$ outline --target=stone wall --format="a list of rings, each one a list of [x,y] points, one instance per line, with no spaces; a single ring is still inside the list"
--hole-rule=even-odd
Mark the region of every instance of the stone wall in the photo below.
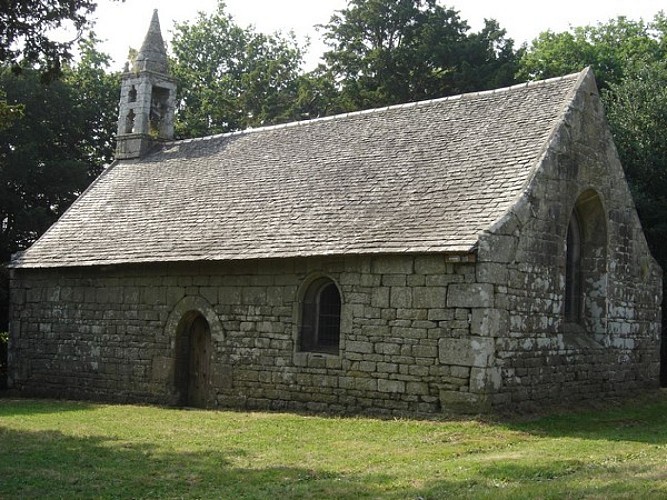
[[[474,262],[447,263],[444,255],[395,257],[387,256],[185,265],[126,266],[101,269],[15,270],[12,281],[11,376],[13,387],[22,393],[122,401],[176,402],[174,375],[176,326],[180,317],[190,309],[200,309],[212,326],[214,368],[211,374],[210,406],[221,407],[374,412],[383,414],[434,412],[470,400],[465,394],[475,390],[475,380],[488,363],[485,339],[476,336],[472,308],[492,306],[491,285],[477,283]],[[324,273],[336,281],[342,293],[340,356],[296,352],[299,288],[314,273]]]
[[[175,379],[177,329],[181,318],[193,310],[201,312],[210,324],[213,349],[208,407],[358,412],[384,415],[487,410],[493,406],[515,408],[542,402],[551,404],[565,397],[572,399],[597,398],[655,386],[657,379],[656,313],[651,294],[624,289],[625,317],[612,321],[604,339],[594,339],[585,332],[561,332],[559,279],[545,280],[549,268],[516,261],[524,243],[504,241],[503,251],[480,250],[480,257],[493,256],[494,262],[448,262],[452,257],[437,255],[323,258],[188,265],[117,266],[101,269],[15,270],[12,278],[11,383],[21,394],[121,401],[141,401],[175,404],[179,401]],[[334,279],[342,293],[340,355],[297,352],[300,289],[312,276],[324,273]]]
[[[624,394],[658,386],[662,283],[662,271],[650,254],[593,82],[589,82],[588,87],[579,92],[562,125],[555,133],[549,148],[525,195],[504,219],[481,237],[478,255],[479,269],[485,269],[494,284],[496,311],[509,325],[496,336],[496,380],[503,381],[494,388],[493,403],[532,406],[547,402],[595,399],[612,394]],[[575,209],[583,226],[582,239],[587,267],[583,271],[583,317],[575,325],[564,320],[564,300],[567,227]]]

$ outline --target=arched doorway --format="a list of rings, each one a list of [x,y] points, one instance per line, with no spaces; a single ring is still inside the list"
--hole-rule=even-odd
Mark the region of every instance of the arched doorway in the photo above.
[[[209,403],[211,356],[211,330],[207,319],[200,313],[196,311],[190,311],[184,315],[179,324],[176,342],[176,385],[180,395],[180,404],[187,406],[206,408]]]

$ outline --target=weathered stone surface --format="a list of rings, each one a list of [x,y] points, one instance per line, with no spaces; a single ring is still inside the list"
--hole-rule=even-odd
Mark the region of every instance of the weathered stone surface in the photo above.
[[[446,289],[443,287],[415,287],[413,290],[413,307],[419,309],[431,309],[446,308]]]
[[[451,308],[489,308],[494,306],[494,289],[493,285],[485,283],[466,283],[458,284],[449,284],[447,296],[447,306]]]
[[[439,340],[439,363],[447,365],[484,367],[489,366],[493,360],[495,352],[495,344],[493,339],[481,337],[466,337],[461,339],[445,338]]]
[[[13,363],[12,385],[26,394],[66,393],[71,397],[113,400],[149,400],[162,403],[177,403],[181,397],[178,388],[178,333],[182,319],[195,312],[202,313],[209,323],[213,348],[209,405],[227,407],[242,404],[273,407],[282,401],[301,402],[304,408],[384,409],[394,411],[436,410],[439,373],[431,370],[438,360],[437,339],[456,315],[444,305],[444,288],[435,287],[384,286],[368,287],[368,283],[381,283],[381,276],[392,276],[394,282],[407,283],[413,274],[400,274],[412,266],[412,256],[405,265],[398,259],[383,260],[380,266],[384,274],[372,274],[373,264],[366,259],[347,260],[343,270],[324,259],[309,262],[306,269],[328,274],[334,280],[344,277],[343,296],[346,301],[341,322],[340,355],[297,352],[299,284],[307,274],[286,275],[284,270],[302,268],[271,262],[261,263],[157,266],[149,272],[121,266],[91,278],[82,270],[27,271],[25,280],[16,278],[25,271],[16,271],[14,281],[18,299],[33,294],[35,300],[29,303],[29,315],[12,323],[13,359],[19,354],[22,363]],[[63,293],[63,281],[69,290],[93,287],[97,292],[89,306],[73,293]],[[469,389],[468,370],[449,382],[461,389]],[[88,366],[89,377],[79,384],[76,373],[80,364]],[[57,304],[61,320],[56,324],[47,321]],[[33,349],[24,334],[42,339],[38,349]],[[42,297],[58,295],[58,302],[41,301]],[[37,277],[40,287],[30,286],[32,276]],[[59,386],[64,379],[69,381],[66,390]]]
[[[442,409],[447,412],[476,414],[489,408],[485,398],[477,394],[466,392],[447,390],[441,390],[439,393],[439,398]]]
[[[495,337],[505,335],[509,327],[509,314],[507,310],[499,309],[477,308],[472,310],[470,330],[472,335]]]
[[[479,254],[482,259],[487,262],[508,264],[515,261],[518,241],[517,236],[510,236],[502,234],[485,235],[480,241]]]
[[[475,367],[471,368],[470,381],[470,392],[477,394],[489,394],[496,393],[502,386],[502,376],[500,368],[494,366],[492,367]]]
[[[405,381],[394,380],[378,379],[378,391],[382,392],[391,393],[404,393],[406,388]]]

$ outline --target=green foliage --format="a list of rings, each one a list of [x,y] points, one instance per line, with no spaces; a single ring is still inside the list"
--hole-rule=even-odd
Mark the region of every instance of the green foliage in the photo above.
[[[70,28],[80,33],[89,25],[88,16],[93,13],[97,5],[97,0],[14,0],[0,2],[0,62],[17,72],[24,68],[39,68],[42,79],[48,81],[59,76],[63,63],[72,59],[72,50],[73,41],[58,41],[52,37],[53,31],[59,28]]]
[[[216,12],[210,15],[200,13],[195,23],[176,24],[172,46],[175,56],[172,71],[179,81],[179,107],[177,115],[176,132],[179,137],[194,137],[242,129],[285,121],[293,119],[293,104],[297,96],[302,51],[292,34],[285,36],[279,34],[267,35],[255,31],[252,27],[242,28],[236,24],[231,16],[225,13],[225,3],[220,1]]]
[[[114,160],[116,142],[115,137],[118,124],[118,103],[120,91],[120,73],[109,72],[110,57],[96,49],[98,41],[92,33],[88,38],[82,39],[79,44],[79,62],[75,65],[66,67],[62,79],[63,83],[75,90],[75,101],[73,105],[79,109],[83,123],[80,129],[82,133],[77,142],[79,153],[87,162],[89,176],[94,178],[101,172],[104,166],[109,164]]]
[[[600,87],[605,89],[611,84],[618,83],[624,78],[633,76],[633,70],[636,66],[635,61],[655,61],[664,60],[667,55],[667,23],[664,16],[661,12],[655,16],[653,22],[635,21],[621,17],[593,26],[576,27],[566,32],[556,33],[549,31],[540,34],[520,60],[519,67],[519,79],[540,79],[558,76],[579,71],[588,66],[592,67],[595,73]]]
[[[219,1],[217,11],[210,15],[201,13],[195,22],[176,25],[172,46],[174,54],[173,72],[179,81],[179,104],[175,132],[180,138],[200,136],[402,102],[431,98],[468,91],[486,89],[513,84],[518,58],[511,40],[495,21],[489,20],[479,33],[469,33],[468,25],[460,19],[457,12],[443,8],[434,0],[352,0],[347,8],[334,15],[324,29],[331,50],[325,54],[325,64],[306,74],[301,73],[302,49],[291,35],[257,33],[252,27],[242,28],[225,11],[225,2]]]
[[[9,297],[9,271],[3,263],[0,263],[0,332],[8,329],[8,319]]]
[[[295,119],[306,119],[342,113],[354,108],[353,104],[345,102],[338,89],[334,81],[333,75],[321,64],[317,69],[302,75],[298,78],[296,99],[293,103],[293,109],[292,113]]]
[[[0,73],[0,87],[4,88],[10,101],[20,103],[25,106],[25,116],[13,125],[0,133],[0,218],[2,225],[0,232],[1,261],[7,261],[10,253],[26,246],[36,239],[74,199],[87,184],[87,167],[78,159],[72,157],[71,147],[77,143],[77,135],[84,131],[75,129],[82,121],[77,108],[71,104],[75,101],[73,90],[59,81],[44,87],[35,72],[27,71],[19,78],[6,69]]]
[[[18,119],[23,116],[23,105],[9,105],[6,100],[6,94],[0,90],[0,130],[4,129],[8,127]]]
[[[26,247],[44,232],[69,206],[113,156],[113,136],[116,125],[116,109],[119,89],[118,78],[105,75],[106,58],[94,50],[94,41],[88,40],[82,43],[82,62],[76,67],[66,67],[62,78],[44,85],[37,70],[25,70],[19,76],[6,67],[0,69],[0,91],[6,93],[8,104],[23,107],[23,116],[0,131],[0,262],[6,262],[12,253]]]
[[[324,26],[326,39],[331,50],[325,53],[324,58],[334,80],[340,84],[342,101],[354,109],[360,109],[431,98],[506,85],[513,83],[517,60],[512,40],[505,38],[505,33],[495,21],[487,20],[485,28],[479,33],[468,34],[469,26],[461,19],[456,11],[442,7],[434,0],[350,0],[347,8],[334,14],[328,24]]]
[[[487,422],[478,420],[420,421],[403,419],[337,418],[270,413],[221,412],[46,401],[0,400],[0,498],[30,498],[45,495],[56,498],[88,497],[179,498],[391,498],[662,498],[667,495],[665,451],[667,444],[667,395],[663,393],[622,407],[567,413],[523,421]]]
[[[632,189],[637,208],[654,255],[663,266],[667,268],[667,61],[636,63],[638,67],[627,70],[632,76],[621,79],[618,83],[611,84],[609,90],[604,93],[608,117],[619,153]]]
[[[8,360],[8,332],[0,331],[0,391],[7,388]],[[1,429],[0,432],[1,435]]]

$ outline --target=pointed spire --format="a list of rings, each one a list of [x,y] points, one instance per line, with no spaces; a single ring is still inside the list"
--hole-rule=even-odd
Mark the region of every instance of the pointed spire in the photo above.
[[[135,71],[152,71],[160,73],[167,74],[168,70],[167,54],[161,32],[157,9],[154,10],[149,29],[135,61]]]
[[[131,70],[123,73],[121,82],[116,159],[140,158],[152,150],[159,142],[173,139],[176,86],[176,80],[169,75],[167,55],[161,33],[157,11],[155,9],[148,32]]]

